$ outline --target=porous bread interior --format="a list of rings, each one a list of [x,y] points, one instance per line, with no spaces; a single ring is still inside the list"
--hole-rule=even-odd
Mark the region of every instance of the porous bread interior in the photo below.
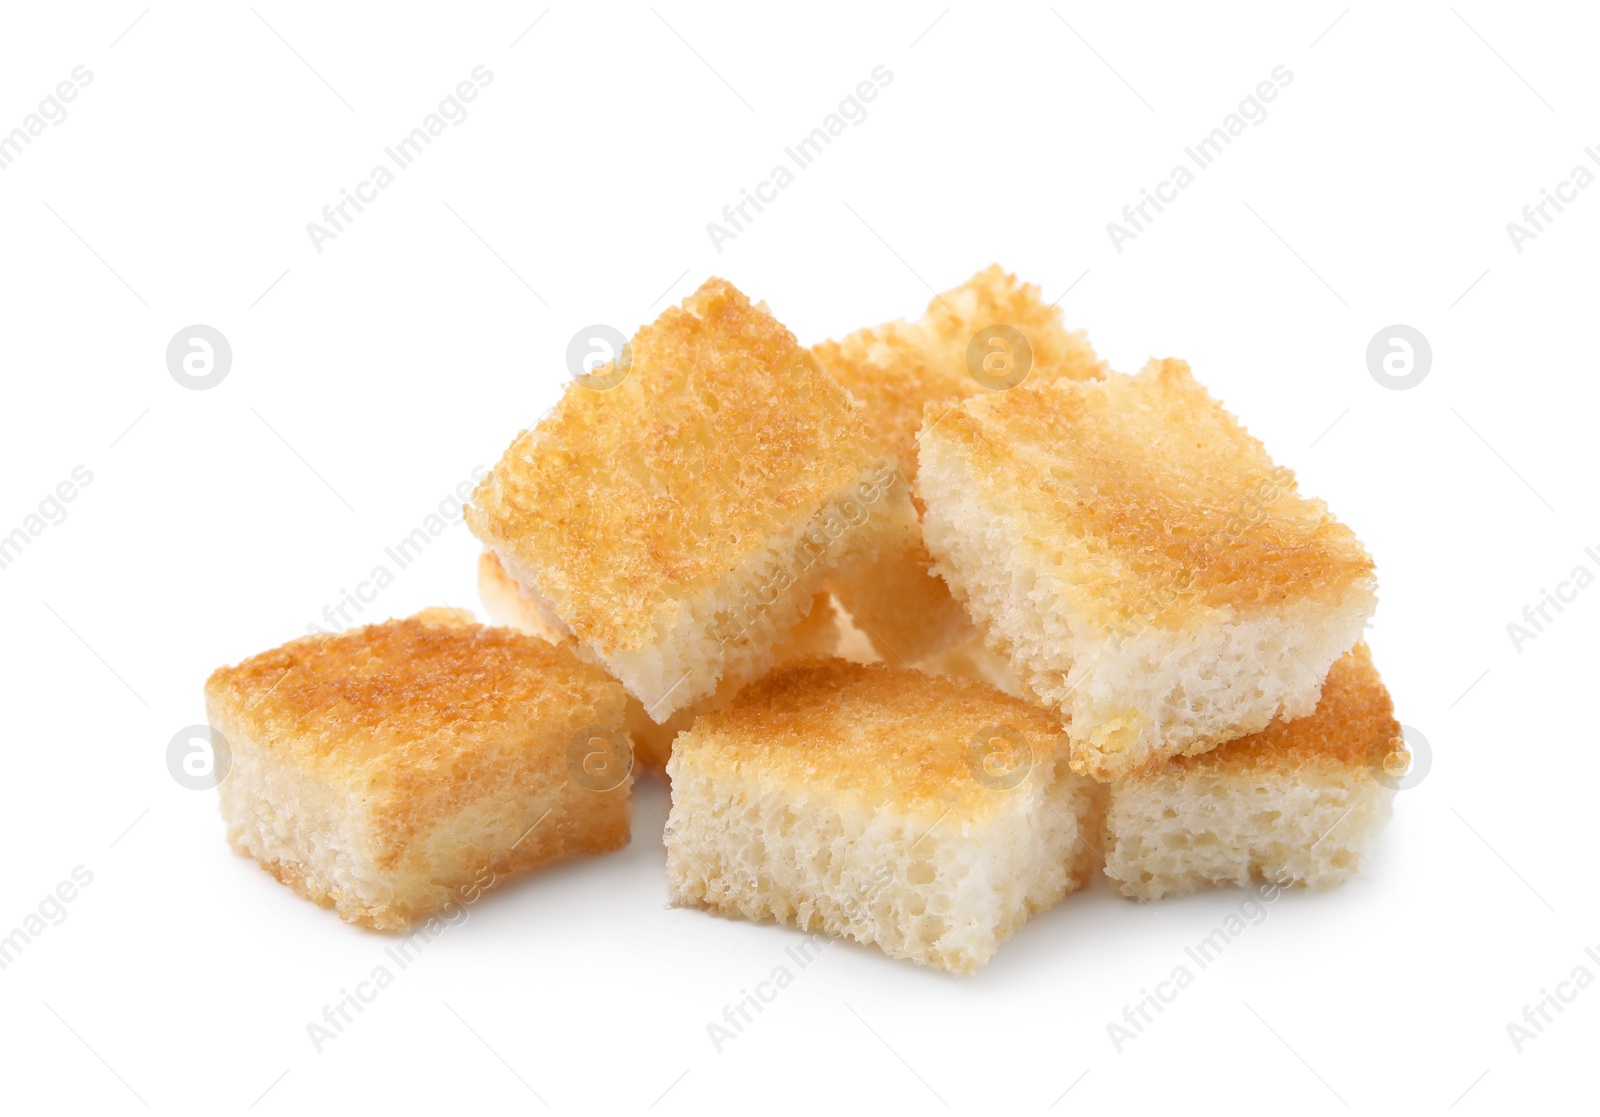
[[[323,638],[322,653],[312,637],[215,673],[207,685],[207,719],[230,744],[231,766],[218,788],[229,843],[282,882],[349,921],[380,930],[399,930],[452,904],[465,904],[511,875],[576,854],[620,849],[629,840],[628,781],[609,791],[593,791],[574,782],[566,766],[566,743],[585,724],[615,724],[621,716],[622,690],[564,652],[557,657],[504,638],[473,641],[484,629],[431,609],[416,617]],[[507,709],[491,713],[498,699],[487,699],[478,725],[463,705],[481,685],[506,696]],[[416,720],[396,719],[392,733],[374,729],[388,720],[386,695],[393,695]],[[458,639],[443,654],[418,628]],[[435,714],[454,723],[447,739],[428,727]],[[408,626],[414,632],[392,640],[371,634]],[[409,740],[412,732],[427,734],[439,747]]]
[[[1081,331],[1066,331],[1058,307],[1044,303],[1037,289],[993,264],[959,286],[933,298],[919,322],[896,321],[859,330],[839,340],[819,343],[811,349],[821,365],[863,404],[863,414],[876,437],[912,479],[915,475],[916,438],[926,404],[940,400],[943,407],[984,390],[967,369],[967,346],[977,331],[992,325],[1010,325],[1024,332],[1035,355],[1030,377],[1093,378],[1106,370]],[[853,565],[835,578],[831,588],[861,623],[879,657],[890,663],[922,663],[972,639],[973,627],[942,581],[932,573],[933,560],[918,534],[912,534],[898,552],[880,561]]]
[[[218,789],[229,845],[306,898],[335,909],[342,920],[382,931],[401,930],[437,912],[476,901],[478,895],[510,877],[571,856],[612,851],[628,844],[630,831],[626,788],[604,793],[517,777],[492,796],[465,804],[455,816],[440,821],[397,857],[382,819],[356,805],[352,789],[321,781],[290,764],[273,763],[272,750],[260,746],[217,711],[209,715],[232,747],[232,767]]]
[[[674,792],[667,847],[670,894],[673,904],[705,907],[755,920],[771,920],[879,947],[888,955],[964,974],[980,969],[1031,914],[1047,909],[1087,883],[1095,862],[1090,828],[1082,841],[1075,820],[1093,815],[1094,785],[1082,782],[1061,763],[1062,775],[1043,789],[1018,795],[980,829],[966,830],[923,817],[841,803],[802,789],[775,788],[749,779],[713,778],[676,754],[669,767]]]
[[[1024,527],[1004,512],[988,506],[958,460],[931,447],[924,454],[921,484],[931,498],[923,529],[931,547],[944,558],[938,569],[983,630],[990,648],[1004,656],[1020,682],[1041,701],[1062,711],[1072,728],[1072,760],[1078,771],[1106,780],[1163,758],[1205,752],[1227,740],[1260,730],[1277,717],[1302,717],[1315,707],[1326,671],[1357,639],[1376,603],[1369,584],[1354,583],[1339,601],[1293,600],[1277,608],[1236,609],[1231,619],[1174,631],[1147,624],[1129,635],[1086,634],[1043,566],[1030,566]]]
[[[723,665],[719,643],[705,629],[786,550],[823,519],[830,505],[883,465],[892,472],[851,398],[770,315],[722,280],[710,280],[688,299],[636,334],[625,378],[605,392],[575,382],[551,414],[516,439],[475,492],[465,516],[474,534],[499,554],[509,574],[599,662],[605,663],[662,721],[677,707],[711,691]],[[760,661],[762,640],[787,630],[801,610],[786,599],[773,605],[777,623],[753,624],[744,634],[753,661]],[[659,708],[657,703],[686,671],[690,675]]]
[[[1099,786],[1072,773],[1056,743],[1051,719],[972,680],[933,680],[914,671],[834,663],[793,667],[744,691],[728,709],[701,719],[677,741],[668,769],[674,793],[666,834],[671,902],[784,923],[877,946],[886,954],[964,974],[980,968],[1027,917],[1086,884],[1095,863],[1102,806]],[[987,721],[1014,723],[1028,738],[1037,758],[1025,781],[1009,790],[978,785],[965,756],[973,726]],[[915,776],[886,781],[878,777],[903,767]],[[794,704],[795,676],[810,672]]]
[[[1330,670],[1322,701],[1310,717],[1276,722],[1265,731],[1192,758],[1172,761],[1147,773],[1110,783],[1105,871],[1125,895],[1148,900],[1212,886],[1266,882],[1319,888],[1338,884],[1354,873],[1391,816],[1394,790],[1374,777],[1377,770],[1402,771],[1409,759],[1390,699],[1362,644]]]
[[[1357,870],[1365,854],[1392,815],[1393,792],[1364,773],[1328,764],[1313,764],[1293,776],[1208,772],[1157,776],[1125,786],[1112,784],[1105,871],[1126,897],[1151,900],[1219,885],[1246,885],[1268,881],[1318,888],[1339,884]]]
[[[922,527],[938,571],[976,622],[989,648],[1005,656],[1023,685],[1039,700],[1061,710],[1072,727],[1073,767],[1103,781],[1167,757],[1195,754],[1265,727],[1276,717],[1300,717],[1314,709],[1327,668],[1356,642],[1376,603],[1369,562],[1349,532],[1301,499],[1288,510],[1310,523],[1315,538],[1294,550],[1251,540],[1250,565],[1268,569],[1281,554],[1284,565],[1311,567],[1306,589],[1260,596],[1247,588],[1230,600],[1237,569],[1208,583],[1209,570],[1186,573],[1163,567],[1154,576],[1138,563],[1121,561],[1115,543],[1092,534],[1095,524],[1073,520],[1087,494],[1073,495],[1068,482],[1039,502],[1021,498],[1016,488],[1020,470],[990,465],[986,455],[1002,453],[991,442],[1013,412],[965,425],[971,415],[946,416],[921,442],[918,486],[926,505]],[[1017,404],[1052,407],[1050,393],[1038,392]],[[1204,524],[1206,500],[1186,513]],[[1269,519],[1280,509],[1275,499],[1262,502]],[[1263,578],[1284,579],[1283,570],[1262,569]],[[1281,538],[1294,538],[1297,530],[1273,526]],[[1226,553],[1238,540],[1229,537],[1214,548]],[[1210,486],[1226,489],[1228,480],[1213,477]]]
[[[696,715],[726,705],[743,684],[724,680],[712,695],[675,712],[666,722],[658,724],[646,714],[641,701],[627,694],[623,727],[635,746],[635,761],[645,769],[663,775],[673,739],[691,725]],[[479,556],[479,592],[494,623],[522,630],[551,642],[573,647],[576,640],[553,630],[534,602],[527,597],[507,573],[494,551],[486,550]],[[848,621],[829,594],[818,594],[805,617],[773,646],[774,667],[804,656],[845,654]]]

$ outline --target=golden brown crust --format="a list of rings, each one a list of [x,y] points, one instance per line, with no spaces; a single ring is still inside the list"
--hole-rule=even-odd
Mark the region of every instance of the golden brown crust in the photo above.
[[[873,433],[913,479],[915,475],[915,443],[923,421],[924,407],[931,402],[958,401],[986,391],[968,370],[967,349],[976,333],[988,326],[1008,325],[1022,332],[1031,346],[1034,360],[1026,382],[1059,378],[1090,379],[1105,375],[1106,367],[1080,332],[1069,332],[1062,323],[1059,307],[1043,304],[1038,287],[1025,283],[993,264],[958,287],[935,297],[919,322],[896,321],[860,330],[839,340],[823,341],[811,349],[824,368],[862,403]]]
[[[1263,731],[1226,744],[1204,754],[1170,760],[1149,770],[1152,775],[1217,773],[1230,775],[1265,774],[1288,775],[1320,765],[1331,765],[1348,770],[1387,769],[1392,776],[1403,774],[1410,760],[1389,693],[1372,662],[1368,646],[1363,642],[1333,664],[1325,681],[1320,701],[1312,715],[1290,721],[1276,720]]]
[[[993,728],[1003,725],[1020,734],[1031,757],[1031,771],[1049,772],[1066,750],[1058,721],[1049,713],[968,678],[932,677],[915,670],[832,659],[797,662],[745,687],[726,708],[703,715],[674,743],[674,754],[700,771],[756,778],[812,789],[828,787],[908,810],[949,810],[954,818],[980,818],[1000,801],[993,786],[979,781],[983,752],[1000,747],[991,742]]]
[[[726,282],[712,278],[679,308],[672,308],[634,337],[627,378],[603,393],[573,383],[556,410],[536,428],[519,436],[475,493],[466,519],[477,536],[500,553],[520,579],[525,574],[580,641],[604,654],[651,646],[679,603],[706,595],[777,537],[798,527],[865,472],[880,455],[852,398],[826,375],[784,327]]]
[[[955,361],[964,372],[967,349],[976,331],[991,325],[1008,325],[1022,332],[1032,351],[1032,369],[1024,383],[1062,378],[1076,380],[1097,379],[1108,371],[1082,333],[1066,330],[1058,305],[1044,303],[1038,286],[1022,282],[996,264],[979,272],[962,285],[932,299],[921,323],[946,362]]]
[[[478,556],[479,593],[490,613],[498,622],[531,634],[550,643],[572,648],[577,644],[572,635],[559,632],[545,621],[537,606],[523,594],[493,551],[486,550]],[[656,723],[648,714],[639,700],[628,694],[622,727],[634,745],[635,762],[639,767],[661,773],[670,754],[671,739],[693,722],[694,707],[678,711],[664,723]]]
[[[230,843],[307,898],[336,908],[342,919],[382,930],[397,930],[445,907],[462,905],[516,873],[571,856],[620,848],[629,841],[629,774],[611,744],[625,707],[622,687],[569,651],[510,629],[479,626],[457,609],[428,609],[412,618],[301,639],[213,673],[206,685],[208,718],[232,745],[234,764],[218,791]],[[596,771],[588,766],[599,749],[616,760]]]
[[[928,343],[928,335],[916,325],[893,321],[882,326],[862,329],[839,340],[824,341],[811,348],[822,367],[864,405],[864,413],[873,433],[910,476],[914,476],[915,441],[922,422],[923,406],[930,401],[963,399],[982,390],[967,372],[964,363],[939,359]]]
[[[1058,308],[1044,304],[1037,289],[994,265],[933,300],[920,322],[897,321],[857,331],[839,340],[822,342],[811,349],[821,365],[860,401],[873,433],[913,480],[916,468],[916,443],[926,407],[950,408],[963,399],[988,391],[968,369],[968,348],[977,332],[991,326],[1011,326],[1027,337],[1033,356],[1026,383],[1039,378],[1093,378],[1104,374],[1104,366],[1082,335],[1065,330]],[[919,662],[971,637],[964,609],[953,600],[945,583],[931,572],[932,560],[920,538],[912,535],[899,554],[840,571],[831,585],[860,621],[879,656],[892,663]]]
[[[528,755],[528,735],[554,730],[557,737],[587,725],[621,726],[624,691],[599,668],[580,662],[570,651],[509,629],[480,626],[453,610],[430,610],[419,616],[327,635],[307,636],[213,673],[205,685],[209,705],[277,763],[289,764],[320,780],[348,785],[397,806],[393,826],[417,834],[498,785],[509,768],[543,763],[553,781],[567,778],[564,755]]]
[[[1099,381],[1034,383],[972,400],[950,412],[929,408],[925,416],[932,436],[961,455],[973,473],[990,481],[988,500],[1026,519],[1049,560],[1073,569],[1075,582],[1091,589],[1077,605],[1092,622],[1115,625],[1135,616],[1174,626],[1208,608],[1282,605],[1292,599],[1333,599],[1372,574],[1373,563],[1352,532],[1332,516],[1321,501],[1300,497],[1291,471],[1274,465],[1264,448],[1193,379],[1185,362],[1170,359],[1152,362],[1137,376],[1114,375]]]

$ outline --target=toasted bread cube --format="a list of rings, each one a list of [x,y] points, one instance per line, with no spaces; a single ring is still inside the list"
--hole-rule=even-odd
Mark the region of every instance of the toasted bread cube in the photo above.
[[[701,716],[675,743],[668,767],[674,798],[665,833],[671,902],[754,919],[769,919],[874,945],[890,955],[964,974],[981,967],[1030,914],[1046,909],[1086,883],[1097,856],[1100,787],[1069,771],[1057,724],[1048,713],[969,679],[931,677],[915,670],[832,660],[791,665],[743,689],[725,709]]]
[[[624,716],[625,731],[633,743],[635,761],[642,768],[663,776],[673,739],[691,725],[697,714],[726,705],[743,684],[740,680],[727,680],[712,695],[674,713],[666,722],[658,724],[647,715],[641,702],[628,694]],[[479,591],[490,617],[494,623],[529,633],[547,641],[574,648],[574,639],[551,628],[541,615],[537,604],[523,594],[492,551],[484,551],[479,558]],[[830,595],[819,593],[805,617],[773,647],[774,664],[780,665],[802,657],[841,653],[844,635]]]
[[[620,732],[625,693],[603,671],[533,636],[471,623],[470,614],[442,609],[332,635],[307,636],[213,673],[205,685],[209,724],[229,742],[231,765],[218,787],[229,842],[281,881],[350,921],[380,930],[400,929],[454,904],[465,904],[512,875],[571,856],[619,849],[629,842],[630,759]]]
[[[1059,309],[1043,302],[1038,289],[993,265],[932,301],[920,322],[891,322],[816,345],[811,350],[821,364],[861,402],[873,433],[914,478],[917,439],[927,403],[949,404],[1024,379],[1065,377],[1082,380],[1104,375],[1104,366],[1081,333],[1065,330]],[[889,663],[919,663],[970,640],[975,634],[965,613],[932,570],[933,561],[918,532],[906,536],[898,550],[878,561],[857,562],[834,578],[833,590],[873,640],[879,656]],[[1023,335],[1027,352],[1011,341],[979,343],[975,353],[1002,361],[985,387],[969,368],[969,350],[980,331],[1005,325]]]
[[[1376,604],[1373,564],[1352,532],[1333,518],[1322,502],[1300,496],[1290,471],[1275,467],[1264,449],[1194,381],[1183,361],[1154,361],[1140,374],[1087,382],[1055,381],[972,399],[947,414],[931,408],[919,450],[918,486],[926,508],[923,533],[941,574],[1030,692],[1068,717],[1074,768],[1105,781],[1165,758],[1202,753],[1225,741],[1313,711],[1327,668],[1357,641]]]
[[[607,667],[659,724],[714,692],[723,679],[749,681],[770,667],[774,645],[798,622],[837,564],[876,552],[914,529],[914,514],[900,469],[872,437],[857,405],[773,317],[725,282],[713,279],[632,339],[626,369],[607,366],[598,375],[609,390],[575,381],[546,420],[518,437],[473,496],[466,521],[553,626],[575,637],[580,654]]]
[[[1275,722],[1263,731],[1199,756],[1171,760],[1146,772],[1110,783],[1105,871],[1128,897],[1152,899],[1219,885],[1248,885],[1265,882],[1320,888],[1338,884],[1354,873],[1390,817],[1396,777],[1411,761],[1388,695],[1363,642],[1331,667],[1315,712],[1302,719]]]

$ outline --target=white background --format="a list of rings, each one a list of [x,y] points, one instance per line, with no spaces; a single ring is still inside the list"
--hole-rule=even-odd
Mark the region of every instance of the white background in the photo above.
[[[80,64],[94,79],[0,176],[0,360],[5,368],[0,533],[16,528],[77,465],[94,479],[0,576],[8,728],[0,800],[0,934],[19,924],[80,864],[94,879],[0,976],[0,1108],[293,1113],[449,1106],[573,1110],[1109,1111],[1112,1107],[1500,1112],[1588,1095],[1600,991],[1589,988],[1519,1055],[1505,1027],[1600,945],[1593,859],[1595,587],[1518,651],[1506,627],[1600,545],[1594,494],[1594,256],[1600,189],[1588,189],[1518,254],[1505,228],[1600,143],[1593,21],[1575,7],[1265,5],[1205,13],[1185,7],[800,5],[784,10],[499,5],[468,13],[261,3],[7,7],[0,31],[0,128],[10,130]],[[1041,285],[1119,370],[1175,354],[1362,537],[1378,560],[1382,600],[1369,637],[1403,720],[1431,744],[1432,770],[1407,793],[1364,874],[1336,891],[1285,896],[1119,1055],[1105,1028],[1240,904],[1226,891],[1144,907],[1097,886],[1028,924],[978,976],[959,980],[846,943],[832,946],[719,1054],[705,1026],[784,961],[795,932],[666,908],[660,843],[665,787],[641,784],[628,851],[535,876],[481,901],[319,1054],[305,1028],[383,959],[383,941],[302,900],[226,848],[213,792],[180,788],[164,759],[173,733],[200,720],[208,671],[297,636],[560,393],[568,339],[596,321],[630,332],[713,273],[761,299],[806,343],[909,313],[994,260]],[[894,79],[855,125],[719,255],[704,228],[880,64]],[[479,64],[494,78],[453,126],[319,254],[304,229]],[[1280,64],[1294,80],[1250,129],[1119,254],[1105,228]],[[473,539],[455,525],[371,605],[366,620],[442,603],[476,608]],[[1434,364],[1418,388],[1387,390],[1367,372],[1368,340],[1396,322],[1428,336]],[[163,359],[172,335],[199,322],[227,335],[234,364],[213,390],[180,387]]]

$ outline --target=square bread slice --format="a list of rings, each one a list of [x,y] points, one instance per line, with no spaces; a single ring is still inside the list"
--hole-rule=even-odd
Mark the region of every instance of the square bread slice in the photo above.
[[[544,641],[508,629],[479,626],[456,610],[434,609],[411,618],[301,639],[214,672],[204,685],[209,723],[228,743],[232,763],[218,787],[229,842],[281,881],[354,923],[392,931],[454,905],[463,905],[511,875],[574,855],[616,850],[628,844],[631,759],[619,732],[625,693],[603,671]]]
[[[925,504],[924,537],[942,575],[977,623],[990,647],[1006,655],[1020,680],[1037,698],[1067,715],[1074,768],[1105,781],[1173,756],[1199,754],[1223,742],[1312,712],[1328,667],[1356,643],[1377,602],[1372,561],[1352,532],[1333,517],[1322,502],[1300,496],[1292,472],[1274,466],[1265,449],[1194,381],[1185,362],[1153,361],[1141,374],[1084,382],[1057,380],[972,399],[950,412],[930,408],[919,450],[918,489]]]
[[[740,680],[724,681],[713,694],[688,707],[677,710],[666,722],[658,724],[646,714],[642,702],[628,694],[624,716],[624,729],[634,745],[634,758],[641,768],[663,775],[673,739],[690,726],[697,714],[726,705],[743,684]],[[575,650],[575,639],[548,626],[535,603],[521,592],[492,551],[483,551],[479,560],[479,591],[492,622],[528,633]],[[814,599],[809,613],[773,647],[774,664],[780,665],[801,657],[837,654],[844,650],[845,632],[830,595],[823,593]]]
[[[1049,713],[969,679],[935,678],[910,669],[833,660],[794,664],[744,688],[726,708],[702,716],[674,744],[668,767],[674,799],[665,834],[671,902],[754,919],[768,919],[877,946],[887,954],[960,973],[976,970],[1033,913],[1046,909],[1085,884],[1098,857],[1100,786],[1069,771],[1058,724]]]
[[[771,665],[774,645],[800,620],[836,565],[897,543],[915,529],[915,516],[898,463],[884,454],[853,400],[771,315],[722,280],[713,279],[636,335],[620,361],[590,378],[609,387],[574,381],[550,416],[516,439],[473,495],[466,521],[554,629],[574,635],[580,655],[604,665],[659,723],[714,692],[720,681],[756,679]]]
[[[992,265],[960,286],[933,298],[920,322],[890,322],[813,346],[812,352],[822,366],[864,405],[864,413],[873,433],[913,479],[915,474],[916,444],[926,404],[937,402],[947,404],[1031,377],[1085,379],[1102,376],[1106,369],[1082,333],[1066,330],[1058,308],[1043,301],[1039,289]],[[975,634],[967,616],[932,570],[933,561],[918,532],[907,535],[901,546],[879,560],[856,563],[833,579],[833,590],[874,642],[879,657],[890,663],[919,663],[971,639]],[[1008,368],[991,368],[987,387],[970,371],[995,358]],[[1018,331],[1024,342],[993,333],[998,326]]]
[[[1363,643],[1332,665],[1315,712],[1302,719],[1275,722],[1263,731],[1199,756],[1175,759],[1145,773],[1110,783],[1105,871],[1128,897],[1154,899],[1218,885],[1294,884],[1317,888],[1338,884],[1355,872],[1391,815],[1396,776],[1404,773],[1410,758],[1388,694]]]

